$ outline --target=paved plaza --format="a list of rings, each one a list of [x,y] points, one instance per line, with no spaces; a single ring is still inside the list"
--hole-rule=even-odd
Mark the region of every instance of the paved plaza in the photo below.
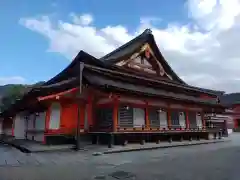
[[[98,156],[94,156],[87,152],[70,152],[48,153],[25,154],[11,147],[2,145],[0,149],[0,180],[9,179],[22,179],[26,180],[41,179],[52,179],[56,180],[69,179],[123,179],[126,177],[129,179],[134,179],[145,180],[150,179],[189,180],[207,180],[211,179],[226,180],[239,180],[240,173],[239,169],[240,149],[240,134],[232,134],[230,142],[184,147],[178,147],[174,148],[122,153]]]

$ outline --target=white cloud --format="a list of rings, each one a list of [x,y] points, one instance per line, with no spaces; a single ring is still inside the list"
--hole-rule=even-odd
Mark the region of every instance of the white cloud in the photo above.
[[[13,84],[22,84],[26,83],[26,81],[23,77],[17,76],[13,76],[11,77],[0,77],[0,85]]]
[[[129,32],[128,28],[122,25],[115,25],[117,26],[107,25],[102,28],[93,27],[93,16],[85,14],[80,16],[71,13],[72,22],[52,22],[46,15],[40,18],[25,18],[20,20],[20,23],[31,30],[39,33],[48,39],[49,43],[49,51],[60,53],[70,59],[76,55],[81,49],[97,57],[99,57],[107,53],[130,40],[141,32],[147,27],[151,27],[157,43],[161,51],[167,60],[179,76],[183,77],[185,81],[193,85],[208,88],[223,90],[230,92],[236,91],[240,91],[240,85],[239,81],[240,73],[240,53],[239,49],[240,45],[240,0],[190,0],[186,3],[190,19],[189,24],[171,23],[165,28],[158,28],[154,23],[159,22],[159,18],[141,18],[138,26],[133,33]]]
[[[89,25],[93,22],[93,18],[92,15],[88,14],[84,14],[80,16],[77,16],[73,13],[70,14],[70,15],[72,18],[74,23],[77,24],[85,26]]]

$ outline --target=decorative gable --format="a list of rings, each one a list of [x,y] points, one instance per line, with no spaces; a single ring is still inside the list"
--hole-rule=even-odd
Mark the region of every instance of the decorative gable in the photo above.
[[[148,43],[144,44],[146,45],[143,45],[139,52],[133,54],[129,59],[121,61],[115,64],[118,66],[122,66],[123,67],[136,69],[136,70],[145,72],[158,75],[159,76],[166,76],[170,79],[172,80],[172,78],[171,76],[167,74],[162,65],[159,61],[155,56],[153,52]]]

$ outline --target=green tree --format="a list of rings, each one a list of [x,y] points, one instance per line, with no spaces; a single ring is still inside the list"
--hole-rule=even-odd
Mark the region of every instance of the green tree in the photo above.
[[[12,104],[17,100],[15,99],[20,99],[26,90],[26,86],[22,85],[11,85],[8,90],[7,92],[8,93],[4,95],[1,100],[0,110],[3,111],[7,109]]]

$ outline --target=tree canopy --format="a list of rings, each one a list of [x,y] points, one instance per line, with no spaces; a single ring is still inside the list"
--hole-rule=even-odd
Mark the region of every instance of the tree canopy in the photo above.
[[[33,85],[24,85],[20,84],[16,85],[5,85],[7,86],[7,90],[4,91],[6,91],[2,96],[1,100],[0,101],[0,112],[1,112],[7,109],[11,104],[15,103],[16,100],[21,98],[23,95],[25,93],[32,88],[36,86],[38,86],[42,84],[44,82],[39,82]]]

